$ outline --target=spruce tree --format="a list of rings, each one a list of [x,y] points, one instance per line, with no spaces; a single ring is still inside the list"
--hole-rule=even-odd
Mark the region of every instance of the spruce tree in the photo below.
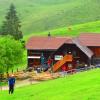
[[[16,9],[14,5],[12,4],[11,3],[10,8],[5,18],[5,22],[4,20],[2,27],[1,28],[1,35],[9,35],[13,36],[16,40],[22,39],[23,37],[22,32],[20,30],[21,27],[19,19],[17,15]]]

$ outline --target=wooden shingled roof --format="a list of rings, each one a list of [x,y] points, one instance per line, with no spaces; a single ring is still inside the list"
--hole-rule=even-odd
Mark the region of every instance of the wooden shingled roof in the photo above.
[[[50,37],[52,36],[48,37],[42,37],[35,36],[31,37],[27,42],[26,45],[26,49],[34,50],[32,49],[37,50],[56,50],[60,47],[65,43],[72,44],[74,44],[73,41],[74,38],[66,37]],[[78,38],[78,39],[81,43],[82,45],[87,46],[97,46],[95,47],[99,46],[100,48],[100,34],[92,33],[82,33]]]
[[[79,39],[83,45],[88,46],[99,46],[100,48],[100,34],[94,33],[81,33],[79,37]]]
[[[33,37],[35,36],[31,37],[28,41],[26,45],[26,49],[28,49],[33,50],[31,49],[38,50],[56,50],[61,46],[68,41],[68,43],[71,38],[67,37],[35,37],[37,36]]]

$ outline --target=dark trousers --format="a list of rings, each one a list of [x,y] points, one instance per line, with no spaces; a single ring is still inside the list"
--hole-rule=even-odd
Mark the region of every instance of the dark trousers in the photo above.
[[[10,93],[13,94],[14,90],[14,85],[12,84],[10,85],[9,86],[9,95]]]

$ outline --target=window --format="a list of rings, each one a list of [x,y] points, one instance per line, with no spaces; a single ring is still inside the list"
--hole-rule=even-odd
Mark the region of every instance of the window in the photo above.
[[[72,68],[72,64],[68,64],[68,67],[71,68]]]
[[[75,58],[77,56],[77,52],[74,50],[72,53]]]

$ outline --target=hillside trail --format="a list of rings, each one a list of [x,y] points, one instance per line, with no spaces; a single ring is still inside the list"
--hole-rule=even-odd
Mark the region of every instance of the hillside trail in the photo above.
[[[15,88],[17,88],[29,85],[40,83],[39,81],[30,81],[29,79],[25,79],[27,80],[16,81],[15,86]],[[8,88],[9,90],[8,85],[4,86],[0,86],[0,90],[8,90]]]

